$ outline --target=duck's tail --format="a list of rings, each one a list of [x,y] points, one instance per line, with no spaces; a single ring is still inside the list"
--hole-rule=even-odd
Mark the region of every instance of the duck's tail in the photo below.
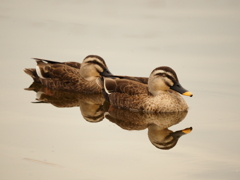
[[[35,68],[26,68],[25,67],[24,72],[33,78],[34,82],[39,83],[41,83],[38,76]]]

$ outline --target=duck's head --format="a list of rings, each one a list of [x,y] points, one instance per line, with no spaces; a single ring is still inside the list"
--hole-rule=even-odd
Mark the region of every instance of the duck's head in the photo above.
[[[192,97],[193,95],[192,93],[182,87],[178,80],[177,75],[173,69],[169,67],[165,66],[161,66],[153,70],[151,74],[150,75],[148,83],[149,92],[153,94],[155,96],[161,93],[170,89],[180,93],[180,94]]]
[[[92,81],[101,76],[108,77],[108,76],[112,76],[111,72],[109,71],[105,62],[104,59],[99,56],[95,55],[88,55],[83,61],[80,68],[80,73],[81,77],[82,77],[88,81]]]

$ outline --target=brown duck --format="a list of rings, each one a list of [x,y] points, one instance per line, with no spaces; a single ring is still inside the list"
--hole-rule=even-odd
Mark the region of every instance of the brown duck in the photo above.
[[[184,111],[188,110],[188,106],[184,99],[182,98],[180,94],[188,96],[192,96],[193,94],[182,87],[179,82],[177,76],[175,72],[172,68],[166,66],[162,66],[157,68],[152,71],[148,80],[148,84],[141,83],[127,79],[109,78],[104,78],[98,79],[98,83],[104,90],[105,98],[109,101],[112,106],[130,110],[132,111],[155,112],[175,112]]]
[[[92,94],[96,94],[102,92],[101,88],[97,85],[96,80],[102,76],[107,77],[112,75],[108,69],[104,59],[99,56],[95,55],[89,55],[84,59],[82,63],[74,62],[58,62],[49,60],[34,58],[36,60],[37,64],[36,68],[28,68],[24,69],[24,72],[31,76],[35,82],[40,84],[51,89],[68,91]],[[118,76],[119,79],[127,79],[147,84],[149,78],[142,77]]]
[[[101,93],[101,87],[100,89],[96,82],[96,79],[102,76],[106,76],[111,75],[103,58],[99,56],[95,55],[89,55],[84,59],[82,63],[72,62],[58,62],[47,60],[42,59],[34,58],[36,60],[37,64],[36,68],[24,69],[24,72],[28,74],[32,77],[34,81],[41,84],[46,87],[53,89],[60,90],[77,92],[86,93]]]

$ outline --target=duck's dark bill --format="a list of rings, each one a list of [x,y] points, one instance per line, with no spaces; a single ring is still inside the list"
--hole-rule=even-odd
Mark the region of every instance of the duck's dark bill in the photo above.
[[[194,95],[192,93],[187,90],[183,88],[179,82],[175,82],[173,86],[172,86],[169,88],[177,92],[178,92],[183,95],[192,97]]]
[[[110,77],[114,76],[106,67],[103,72],[100,73],[100,75],[106,77]]]

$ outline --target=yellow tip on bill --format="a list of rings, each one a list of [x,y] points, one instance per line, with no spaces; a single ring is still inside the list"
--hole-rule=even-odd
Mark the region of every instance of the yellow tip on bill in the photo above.
[[[187,91],[188,92],[184,92],[182,95],[188,96],[192,97],[193,95],[191,92]]]
[[[187,134],[191,132],[192,131],[192,127],[188,128],[185,129],[181,131],[186,134]]]

